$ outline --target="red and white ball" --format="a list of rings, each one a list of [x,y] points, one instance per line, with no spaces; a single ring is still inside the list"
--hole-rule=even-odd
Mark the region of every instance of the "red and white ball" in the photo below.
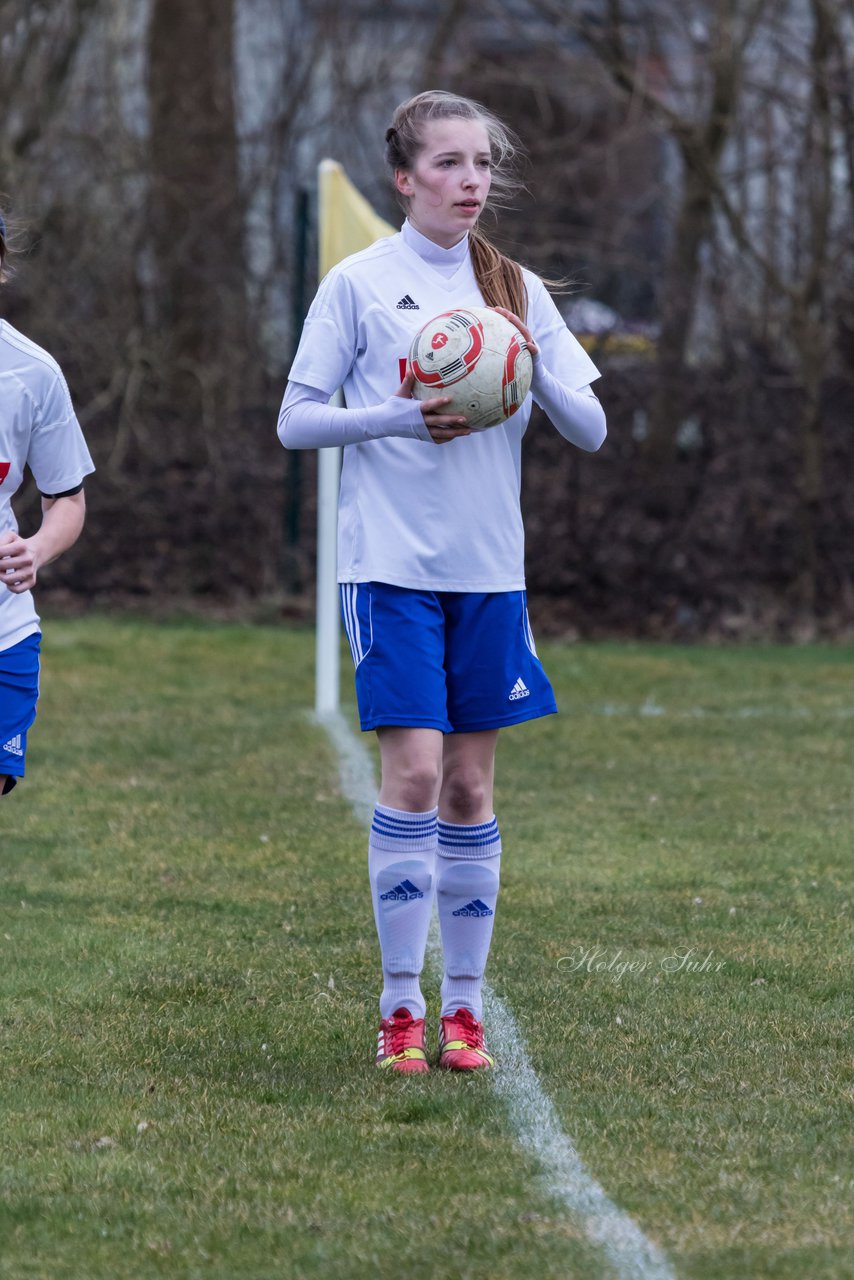
[[[409,366],[415,378],[413,394],[419,401],[446,395],[452,397],[446,412],[464,414],[472,430],[483,430],[506,421],[518,410],[530,390],[533,362],[525,340],[517,328],[503,316],[488,308],[470,307],[455,309],[434,317],[417,333],[410,347]]]

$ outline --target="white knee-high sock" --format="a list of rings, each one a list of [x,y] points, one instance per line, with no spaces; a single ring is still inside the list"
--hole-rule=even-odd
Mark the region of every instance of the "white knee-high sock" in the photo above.
[[[375,919],[381,951],[384,985],[380,1001],[381,1018],[387,1018],[403,1006],[416,1018],[425,1017],[425,1002],[419,985],[434,897],[437,829],[437,809],[419,814],[401,811],[377,804],[375,808],[369,842],[369,870]]]
[[[482,1017],[482,982],[491,940],[499,886],[501,843],[495,816],[488,822],[471,826],[438,822],[437,899],[444,954],[444,976],[441,990],[442,1016],[452,1014],[462,1007],[467,1008],[479,1021]]]

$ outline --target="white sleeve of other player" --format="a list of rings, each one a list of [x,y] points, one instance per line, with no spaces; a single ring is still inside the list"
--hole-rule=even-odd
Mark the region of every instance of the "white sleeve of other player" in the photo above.
[[[32,472],[40,493],[55,494],[75,488],[95,469],[80,426],[75,415],[66,383],[58,366],[43,368],[43,379],[39,376],[38,407],[28,448],[27,464]]]

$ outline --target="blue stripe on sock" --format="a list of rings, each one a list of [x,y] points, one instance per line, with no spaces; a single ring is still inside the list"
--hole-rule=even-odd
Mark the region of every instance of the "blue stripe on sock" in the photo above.
[[[436,818],[405,823],[393,820],[381,814],[374,814],[373,822],[391,832],[407,833],[413,831],[426,830],[433,831],[437,830]]]
[[[383,821],[386,825],[404,828],[410,828],[414,826],[427,825],[434,826],[438,825],[435,815],[424,817],[421,815],[415,815],[410,819],[402,819],[393,815],[387,814],[381,811],[375,811],[374,819]]]
[[[438,821],[438,834],[439,844],[447,847],[464,848],[481,847],[495,843],[499,840],[499,833],[497,819],[493,818],[490,822],[471,826],[464,826]]]
[[[370,827],[375,836],[383,836],[389,840],[428,840],[432,840],[435,836],[435,827],[410,827],[404,831],[391,827],[384,827],[382,823],[373,822]]]
[[[435,813],[428,816],[414,815],[410,818],[403,817],[376,809],[372,821],[372,831],[387,838],[405,840],[434,838],[437,831],[437,818]]]

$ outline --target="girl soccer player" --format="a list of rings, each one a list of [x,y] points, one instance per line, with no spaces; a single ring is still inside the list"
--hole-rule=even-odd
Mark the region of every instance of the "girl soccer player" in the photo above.
[[[31,594],[40,570],[75,543],[83,527],[85,511],[82,479],[94,469],[60,369],[48,354],[0,318],[0,795],[9,792],[24,773],[27,733],[34,720],[38,696],[40,625]],[[42,496],[42,519],[39,530],[27,539],[20,536],[10,502],[22,482],[25,465],[30,467]],[[0,213],[0,283],[3,279],[7,252],[7,225]]]
[[[338,565],[343,617],[354,661],[361,728],[378,732],[382,782],[369,839],[369,875],[383,971],[377,1065],[398,1072],[428,1071],[424,1000],[419,981],[435,894],[444,955],[438,1065],[455,1070],[481,1070],[493,1064],[484,1042],[481,989],[498,896],[501,843],[493,806],[494,762],[499,728],[556,712],[552,690],[536,652],[526,609],[519,459],[532,397],[503,426],[472,433],[463,416],[447,412],[448,398],[412,399],[413,376],[400,377],[413,335],[430,318],[455,306],[493,306],[521,331],[535,360],[531,395],[565,439],[587,451],[597,450],[605,438],[604,413],[590,386],[599,372],[567,328],[540,279],[494,249],[478,225],[491,193],[507,191],[515,144],[507,128],[477,102],[433,90],[401,104],[386,135],[386,157],[407,216],[400,232],[343,261],[325,276],[307,318],[279,417],[279,438],[288,449],[345,446],[339,505]],[[329,396],[343,384],[347,408],[329,406]]]

